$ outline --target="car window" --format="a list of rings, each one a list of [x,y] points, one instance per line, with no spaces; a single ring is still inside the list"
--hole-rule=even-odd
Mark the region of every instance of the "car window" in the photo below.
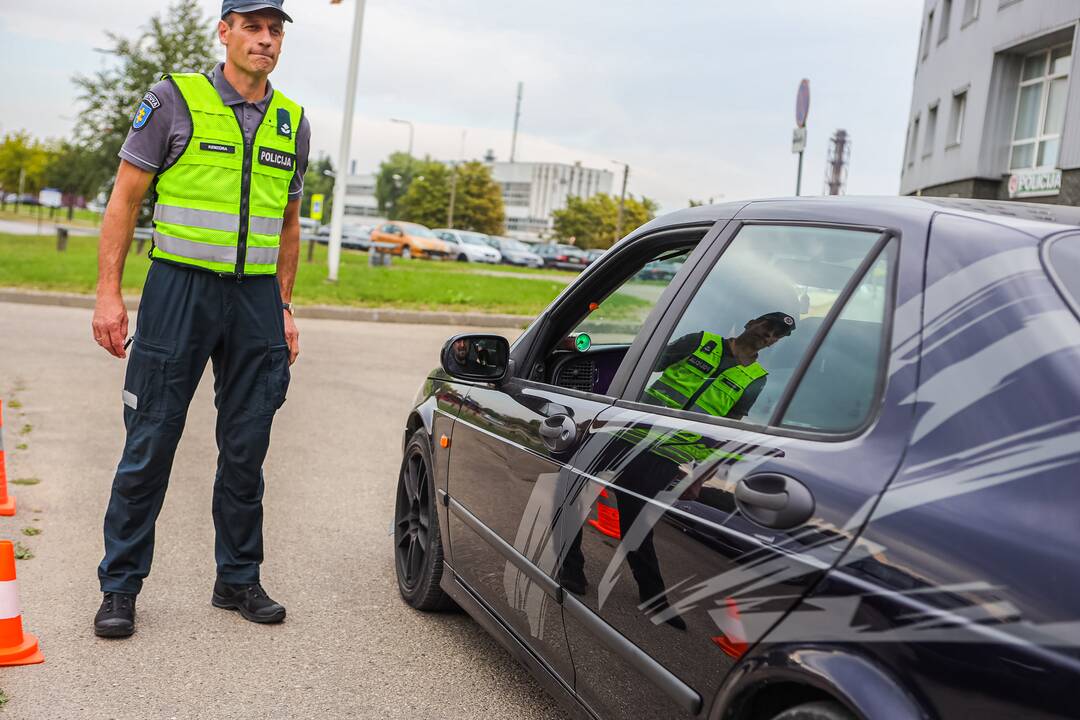
[[[649,262],[598,304],[573,330],[573,334],[588,334],[592,345],[629,345],[634,339],[662,294],[691,252],[693,248],[663,252],[661,258],[668,272],[660,275],[649,270],[657,261]]]
[[[1080,312],[1080,236],[1074,235],[1052,240],[1047,248],[1046,258],[1047,264],[1051,271],[1051,275],[1057,286],[1076,312]]]
[[[780,424],[785,427],[831,433],[851,432],[861,426],[871,412],[881,368],[880,360],[884,343],[884,329],[889,293],[890,267],[895,250],[895,240],[876,260],[853,292],[817,350],[803,375]]]
[[[739,231],[700,285],[653,364],[649,379],[638,398],[640,402],[761,425],[766,424],[821,324],[880,237],[880,233],[833,228],[804,226],[746,225]]]

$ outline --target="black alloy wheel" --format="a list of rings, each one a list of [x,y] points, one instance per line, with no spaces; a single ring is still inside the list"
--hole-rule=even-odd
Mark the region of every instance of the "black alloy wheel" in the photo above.
[[[443,553],[439,525],[429,442],[424,429],[419,429],[410,439],[405,452],[399,477],[396,500],[394,529],[395,565],[399,590],[406,603],[417,610],[437,610],[450,606],[450,601],[439,585],[443,570]]]
[[[772,720],[854,720],[853,716],[841,704],[831,701],[815,701],[790,708],[773,717]]]

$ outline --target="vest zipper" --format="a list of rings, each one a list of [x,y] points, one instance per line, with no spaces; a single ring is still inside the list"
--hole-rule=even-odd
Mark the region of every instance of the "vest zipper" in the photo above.
[[[253,139],[244,138],[244,152],[242,170],[239,229],[238,234],[237,257],[235,272],[238,283],[242,280],[246,257],[248,229],[249,225],[250,203],[249,197],[251,183]],[[241,134],[243,130],[241,125]]]

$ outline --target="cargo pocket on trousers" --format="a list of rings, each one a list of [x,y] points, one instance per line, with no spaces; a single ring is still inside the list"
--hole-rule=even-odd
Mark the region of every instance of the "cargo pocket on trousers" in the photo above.
[[[289,349],[287,344],[269,345],[266,360],[264,364],[265,390],[264,396],[265,400],[264,412],[272,414],[281,407],[285,401],[287,392],[291,377],[289,365]]]
[[[164,346],[148,342],[135,336],[129,356],[122,398],[127,410],[136,418],[152,420],[162,420],[166,417],[167,394],[167,373],[172,351]]]

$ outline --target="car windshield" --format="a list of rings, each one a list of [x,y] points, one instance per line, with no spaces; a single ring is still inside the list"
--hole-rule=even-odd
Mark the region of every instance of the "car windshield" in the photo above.
[[[406,223],[402,223],[401,227],[405,233],[412,236],[428,238],[436,238],[436,235],[432,231],[425,227],[420,225]]]
[[[463,243],[472,245],[487,246],[487,244],[484,239],[486,236],[470,233],[459,233]]]
[[[514,239],[501,237],[496,239],[500,248],[515,251],[529,251],[529,248],[523,243]]]

